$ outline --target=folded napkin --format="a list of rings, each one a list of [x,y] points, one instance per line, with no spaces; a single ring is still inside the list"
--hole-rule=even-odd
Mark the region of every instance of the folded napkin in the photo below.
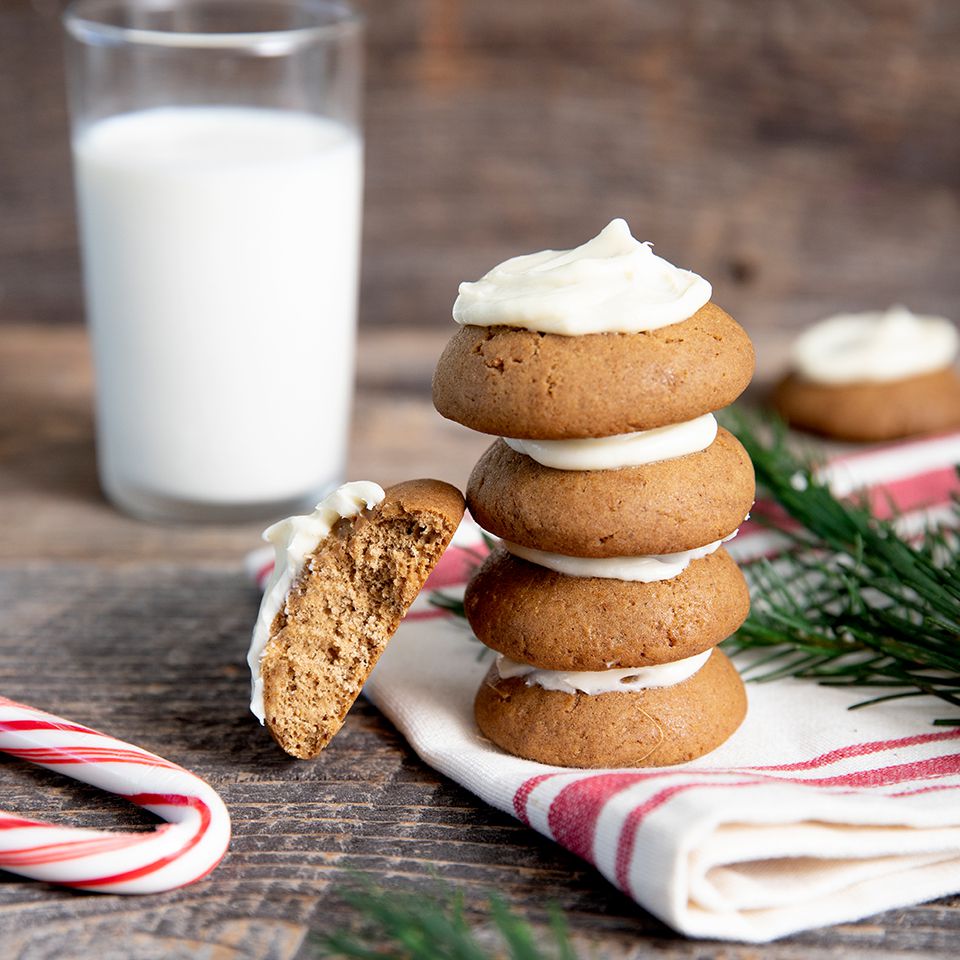
[[[690,764],[667,768],[588,771],[546,766],[507,755],[481,736],[473,721],[473,697],[493,657],[473,639],[465,622],[430,604],[431,589],[451,595],[461,588],[484,550],[478,529],[467,521],[371,675],[364,693],[397,727],[424,761],[495,807],[514,816],[594,865],[607,879],[669,925],[688,936],[762,942],[805,929],[853,919],[960,891],[960,760],[960,729],[931,726],[942,706],[924,697],[849,711],[866,693],[789,679],[748,686],[749,712],[742,728],[721,748]],[[944,501],[958,485],[951,465],[960,461],[959,434],[839,458],[824,469],[837,492],[884,484],[895,504],[909,517],[920,505]],[[776,551],[782,543],[767,531],[747,524],[728,548],[739,562]]]

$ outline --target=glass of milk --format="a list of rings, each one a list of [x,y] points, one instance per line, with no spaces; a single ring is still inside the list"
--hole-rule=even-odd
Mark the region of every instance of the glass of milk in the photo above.
[[[285,514],[309,507],[343,479],[353,383],[362,181],[361,109],[362,26],[349,6],[318,0],[77,0],[64,13],[74,161],[87,312],[95,362],[98,465],[103,489],[116,506],[149,519],[224,521]]]

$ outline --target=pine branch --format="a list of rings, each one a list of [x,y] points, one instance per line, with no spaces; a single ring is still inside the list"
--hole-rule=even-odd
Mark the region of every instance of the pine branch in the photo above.
[[[787,676],[814,678],[828,684],[873,687],[897,691],[871,698],[859,706],[912,696],[931,695],[955,708],[960,706],[960,547],[955,529],[927,530],[916,539],[900,534],[896,521],[876,518],[865,499],[839,500],[818,477],[813,461],[790,447],[784,425],[733,413],[731,426],[752,458],[760,487],[801,529],[774,523],[792,542],[792,548],[775,561],[758,561],[745,567],[754,605],[744,626],[726,645],[735,651],[769,647],[770,655],[753,664],[747,673],[762,681]],[[934,721],[940,724],[960,724],[960,713]],[[960,526],[960,505],[954,505],[954,522]]]
[[[359,920],[358,929],[311,937],[312,956],[358,960],[498,960],[504,956],[514,960],[576,960],[577,956],[562,912],[554,904],[550,909],[549,927],[552,944],[549,949],[542,945],[543,934],[509,908],[502,898],[492,894],[487,900],[489,919],[472,924],[466,919],[463,895],[442,884],[434,894],[401,890],[388,890],[359,879],[340,894],[345,902],[355,910]],[[492,952],[477,936],[475,926],[491,927],[497,945]]]
[[[435,589],[429,596],[429,601],[432,605],[457,617],[466,618],[464,602],[462,597],[445,593]]]

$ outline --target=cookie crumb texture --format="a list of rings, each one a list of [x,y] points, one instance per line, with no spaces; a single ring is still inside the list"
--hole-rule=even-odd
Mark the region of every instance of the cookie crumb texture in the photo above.
[[[666,766],[693,760],[717,748],[736,730],[746,715],[747,704],[743,681],[727,657],[717,649],[703,667],[689,679],[670,687],[648,689],[640,692],[574,695],[526,685],[522,678],[500,679],[494,666],[477,693],[474,713],[483,736],[511,754],[549,765],[586,768]]]
[[[289,592],[284,608],[276,615],[261,666],[267,726],[280,746],[289,754],[304,759],[315,757],[338,731],[374,665],[452,537],[463,514],[463,497],[454,487],[437,481],[417,480],[390,487],[382,504],[354,518],[342,520],[311,556]]]
[[[857,442],[878,442],[940,432],[960,427],[960,378],[952,367],[923,375],[885,382],[842,384],[823,384],[807,381],[794,374],[787,375],[775,388],[772,399],[774,408],[792,426],[835,439]]]

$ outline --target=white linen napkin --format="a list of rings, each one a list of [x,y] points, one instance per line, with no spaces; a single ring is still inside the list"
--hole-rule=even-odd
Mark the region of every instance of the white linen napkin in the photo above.
[[[463,621],[431,605],[431,589],[454,595],[483,550],[478,529],[467,521],[371,675],[364,693],[399,729],[423,760],[494,807],[509,813],[593,864],[608,880],[662,920],[687,936],[762,942],[810,928],[859,918],[890,908],[920,902],[960,890],[960,764],[960,728],[932,726],[931,720],[949,709],[929,699],[910,699],[849,711],[868,694],[789,679],[748,686],[749,708],[743,727],[717,751],[686,765],[657,769],[580,770],[546,766],[507,755],[481,736],[473,721],[473,697],[491,661]],[[827,468],[832,482],[851,488],[885,483],[904,511],[935,499],[942,503],[957,483],[950,465],[960,461],[959,434],[897,446],[844,458]],[[729,548],[738,560],[777,550],[777,538],[748,525]]]

